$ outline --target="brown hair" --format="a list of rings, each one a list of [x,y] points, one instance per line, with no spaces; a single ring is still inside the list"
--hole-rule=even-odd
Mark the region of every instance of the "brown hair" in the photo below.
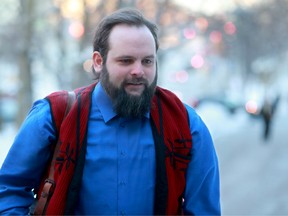
[[[93,47],[93,51],[98,51],[101,55],[103,58],[104,65],[106,61],[109,48],[109,41],[108,41],[110,33],[113,27],[119,24],[125,24],[135,26],[145,26],[149,29],[152,34],[154,38],[156,47],[156,51],[157,51],[159,46],[158,37],[158,30],[157,25],[153,23],[144,17],[141,12],[135,9],[129,8],[125,8],[116,11],[113,13],[103,18],[98,25],[94,36]]]

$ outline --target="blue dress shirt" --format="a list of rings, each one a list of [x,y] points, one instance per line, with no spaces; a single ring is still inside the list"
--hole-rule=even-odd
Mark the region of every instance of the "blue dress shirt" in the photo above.
[[[83,177],[79,197],[79,201],[75,207],[75,215],[153,215],[153,208],[156,171],[154,142],[149,120],[149,113],[142,118],[131,119],[119,117],[113,110],[111,101],[99,83],[92,94],[92,105],[88,123],[87,140],[87,149]],[[5,160],[0,171],[0,214],[18,214],[23,215],[28,214],[28,209],[33,200],[31,189],[38,185],[46,163],[50,156],[49,146],[56,139],[55,130],[53,126],[48,102],[43,99],[35,102],[26,119],[23,123]],[[209,131],[201,119],[190,106],[185,105],[188,111],[193,142],[191,152],[192,158],[187,171],[184,210],[184,214],[193,214],[220,215],[219,176],[217,157]]]

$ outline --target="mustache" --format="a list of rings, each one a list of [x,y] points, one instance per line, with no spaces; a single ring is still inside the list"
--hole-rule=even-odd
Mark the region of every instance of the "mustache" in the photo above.
[[[139,84],[143,84],[148,85],[148,81],[146,79],[142,78],[131,78],[133,79],[128,79],[124,80],[122,84],[124,85],[127,84],[136,84],[134,85]]]

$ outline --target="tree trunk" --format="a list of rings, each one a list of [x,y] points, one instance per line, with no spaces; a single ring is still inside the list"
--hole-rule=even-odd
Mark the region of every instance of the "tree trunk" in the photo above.
[[[28,112],[31,107],[33,101],[32,90],[32,76],[31,63],[32,65],[30,54],[31,44],[31,40],[33,33],[33,20],[34,8],[36,1],[32,0],[21,0],[21,8],[22,12],[18,14],[20,15],[19,20],[20,25],[21,25],[19,29],[23,29],[20,32],[22,36],[19,39],[20,46],[21,48],[18,57],[19,78],[20,82],[17,96],[18,102],[18,113],[16,118],[16,122],[18,127],[24,119]]]

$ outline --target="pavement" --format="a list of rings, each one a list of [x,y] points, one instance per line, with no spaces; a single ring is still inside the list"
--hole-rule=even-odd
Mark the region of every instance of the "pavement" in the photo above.
[[[271,137],[267,142],[262,138],[263,130],[263,125],[260,119],[253,119],[248,116],[242,120],[242,124],[239,128],[224,136],[215,138],[215,145],[218,155],[221,180],[221,189],[222,211],[222,215],[288,215],[288,189],[287,185],[288,179],[288,132],[287,128],[288,116],[288,106],[283,106],[276,115],[272,125]],[[231,120],[233,123],[233,116]]]

